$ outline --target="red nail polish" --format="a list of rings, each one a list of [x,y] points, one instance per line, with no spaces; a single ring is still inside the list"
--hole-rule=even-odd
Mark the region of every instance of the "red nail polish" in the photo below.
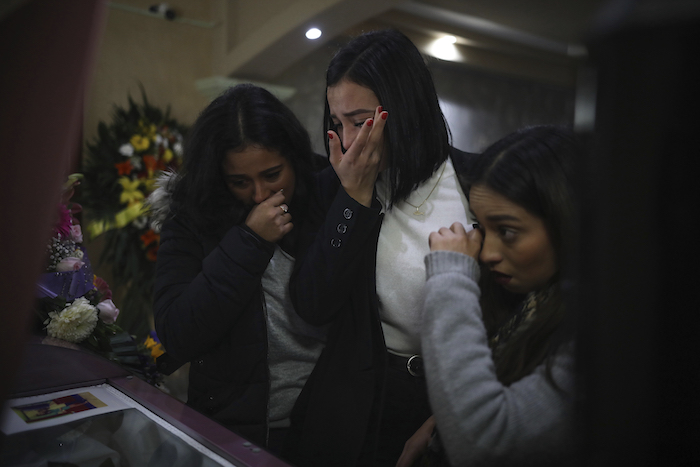
[[[383,110],[383,107],[381,106],[380,107],[379,105],[378,110],[380,114]]]
[[[386,120],[388,116],[388,112],[383,112],[381,115],[382,120]]]
[[[372,120],[371,118],[367,120],[367,126],[372,126],[373,124],[373,118]]]
[[[330,132],[327,133],[329,139],[332,140],[334,137],[332,133]]]

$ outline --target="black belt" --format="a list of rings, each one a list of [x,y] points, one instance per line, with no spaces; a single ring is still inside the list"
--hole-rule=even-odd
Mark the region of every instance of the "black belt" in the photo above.
[[[388,367],[402,371],[406,371],[411,375],[415,377],[424,377],[425,375],[424,371],[423,360],[420,355],[413,355],[409,357],[404,357],[388,352],[387,351],[388,359]]]

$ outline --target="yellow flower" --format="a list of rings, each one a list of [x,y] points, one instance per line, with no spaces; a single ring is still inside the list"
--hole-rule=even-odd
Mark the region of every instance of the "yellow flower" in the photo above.
[[[169,163],[173,158],[174,156],[172,150],[168,149],[166,149],[163,154],[161,158],[165,163]]]
[[[141,180],[142,182],[145,187],[145,193],[150,193],[154,191],[156,187],[157,179],[153,178],[147,178]],[[152,177],[152,174],[148,174],[151,175]]]
[[[133,135],[130,140],[131,145],[133,146],[136,151],[143,151],[147,149],[150,145],[150,138],[146,136],[137,135]]]
[[[152,140],[155,138],[157,129],[155,124],[153,124],[147,125],[145,121],[140,119],[139,123],[139,127],[141,132],[144,136],[145,137]]]
[[[123,186],[123,190],[120,196],[120,203],[126,203],[130,205],[144,199],[144,194],[137,188],[141,183],[139,179],[131,181],[128,177],[119,177],[118,182]]]
[[[151,352],[152,357],[154,360],[164,353],[164,350],[161,343],[156,342],[153,338],[149,336],[145,341],[144,344]]]

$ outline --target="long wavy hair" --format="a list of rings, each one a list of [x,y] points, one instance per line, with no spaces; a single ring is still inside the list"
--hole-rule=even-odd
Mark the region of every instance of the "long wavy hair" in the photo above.
[[[389,200],[391,204],[404,199],[421,183],[427,180],[447,158],[450,150],[450,136],[448,127],[440,106],[431,74],[422,56],[414,44],[402,33],[392,29],[369,32],[356,37],[338,51],[329,64],[326,75],[326,88],[331,87],[346,79],[373,91],[383,108],[390,113],[384,130],[385,150],[389,165],[385,175],[389,177],[390,196]],[[333,129],[329,106],[326,98],[324,117],[324,129]],[[325,144],[328,152],[328,139],[326,134]]]
[[[303,214],[303,210],[298,208],[305,205],[316,162],[308,134],[291,110],[265,89],[249,84],[242,84],[228,89],[215,99],[202,111],[186,138],[183,166],[172,195],[172,214],[183,214],[196,228],[206,231],[221,232],[244,221],[249,210],[230,192],[225,183],[222,166],[225,155],[230,151],[242,150],[249,146],[254,145],[277,151],[291,163],[295,173],[296,181],[293,199],[288,203],[297,221]]]
[[[538,309],[526,332],[515,335],[505,345],[495,362],[498,379],[505,384],[509,384],[531,373],[535,367],[547,359],[548,373],[551,379],[550,357],[562,343],[571,337],[569,327],[563,325],[565,310],[562,286],[563,278],[569,277],[571,261],[577,243],[577,206],[575,192],[574,168],[580,157],[582,149],[574,134],[564,127],[545,125],[525,128],[508,135],[491,146],[479,157],[470,176],[468,184],[488,187],[543,220],[555,252],[558,271],[549,286],[549,297]],[[496,284],[485,267],[482,274],[482,307],[486,326],[492,336],[513,313],[515,304],[525,297],[512,294]]]

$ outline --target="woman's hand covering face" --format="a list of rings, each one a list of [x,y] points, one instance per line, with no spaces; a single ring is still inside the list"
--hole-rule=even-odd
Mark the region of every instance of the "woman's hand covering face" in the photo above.
[[[375,183],[379,172],[387,165],[383,158],[384,140],[383,133],[388,113],[383,110],[375,94],[370,89],[347,80],[343,81],[327,89],[327,97],[333,128],[328,131],[330,155],[329,159],[341,181],[343,187],[352,198],[366,206],[370,206]]]
[[[291,214],[287,212],[288,206],[284,203],[285,199],[285,194],[281,191],[274,194],[262,202],[254,206],[248,215],[245,223],[248,227],[265,240],[273,243],[282,239],[282,237],[291,231],[293,227]]]
[[[375,183],[381,167],[383,143],[383,131],[388,113],[379,106],[376,109],[374,117],[366,120],[357,136],[348,150],[343,154],[340,139],[334,131],[328,130],[330,154],[330,161],[348,195],[360,203],[368,207],[370,206]]]

